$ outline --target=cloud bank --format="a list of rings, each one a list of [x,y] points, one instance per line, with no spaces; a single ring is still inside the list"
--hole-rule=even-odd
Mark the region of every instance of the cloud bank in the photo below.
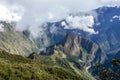
[[[0,4],[0,20],[5,21],[11,22],[12,21],[16,21],[17,22],[21,20],[22,19],[22,15],[18,14],[20,13],[15,13],[12,9],[12,7],[10,8],[4,5]]]
[[[70,16],[66,18],[66,22],[67,22],[67,24],[64,22],[61,23],[62,26],[64,26],[65,29],[79,29],[85,31],[85,32],[89,32],[90,34],[96,34],[97,32],[94,31],[93,26],[94,25],[94,17],[93,16]],[[68,25],[67,25],[68,24]]]
[[[43,30],[42,25],[46,22],[55,22],[59,21],[63,19],[65,19],[70,23],[68,27],[66,28],[69,28],[74,29],[72,28],[82,29],[84,31],[92,33],[95,33],[94,29],[92,27],[94,23],[93,16],[89,16],[83,17],[85,16],[80,16],[72,17],[68,15],[73,14],[75,14],[81,12],[86,12],[90,11],[99,7],[106,6],[120,6],[120,0],[87,0],[89,1],[81,0],[0,0],[0,20],[16,21],[18,22],[17,25],[16,29],[20,31],[22,31],[26,29],[29,29],[32,34],[32,35],[36,35],[40,33],[39,32]],[[67,19],[71,17],[71,19],[69,20]],[[85,21],[86,23],[86,24],[84,23]]]

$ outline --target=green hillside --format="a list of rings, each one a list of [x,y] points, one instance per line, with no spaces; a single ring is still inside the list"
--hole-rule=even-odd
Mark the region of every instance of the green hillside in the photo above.
[[[86,79],[80,76],[81,75],[73,74],[71,73],[64,69],[64,68],[56,66],[45,66],[45,65],[38,62],[34,60],[22,57],[23,56],[14,55],[10,54],[5,51],[1,49],[0,50],[0,80],[84,80]]]
[[[4,25],[4,32],[0,32],[0,48],[4,49],[9,52],[13,54],[21,55],[26,56],[30,54],[28,53],[31,53],[33,51],[37,51],[38,49],[34,42],[33,42],[24,35],[22,33],[15,31],[15,24],[13,23],[0,22],[0,23]]]

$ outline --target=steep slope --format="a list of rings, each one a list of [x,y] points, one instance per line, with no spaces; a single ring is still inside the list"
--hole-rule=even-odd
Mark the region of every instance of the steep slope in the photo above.
[[[84,66],[87,67],[91,65],[91,62],[93,66],[94,64],[94,63],[98,62],[103,63],[106,58],[106,56],[99,47],[100,46],[98,46],[93,42],[87,39],[83,38],[82,37],[72,33],[71,33],[67,35],[65,39],[59,43],[50,47],[49,46],[46,50],[46,54],[54,54],[54,55],[56,54],[64,58],[68,57],[70,58],[74,58],[72,59],[76,58],[77,61],[81,63],[83,63]]]
[[[98,45],[88,39],[82,37],[78,35],[73,33],[69,33],[62,41],[55,45],[48,47],[42,52],[40,53],[43,55],[51,56],[51,57],[53,61],[54,64],[54,62],[60,66],[65,67],[65,69],[74,70],[71,72],[74,72],[78,74],[82,75],[91,79],[94,80],[94,79],[91,75],[91,74],[89,73],[91,73],[93,68],[91,67],[95,66],[96,63],[101,63],[102,65],[107,58],[104,52],[100,49]],[[56,59],[57,57],[57,61]],[[90,70],[90,72],[88,71]],[[36,58],[37,60],[37,57]]]
[[[117,50],[118,52],[120,45],[120,34],[119,36],[120,30],[120,18],[119,20],[120,8],[118,7],[103,7],[93,10],[94,11],[97,13],[97,18],[96,20],[96,16],[94,22],[96,23],[93,26],[94,29],[100,33],[94,35],[90,35],[87,33],[81,30],[77,29],[64,29],[64,26],[61,25],[61,22],[66,20],[63,20],[58,22],[52,23],[48,23],[48,25],[46,27],[46,31],[45,31],[46,33],[45,34],[47,38],[49,41],[49,45],[46,45],[46,47],[54,44],[59,42],[70,32],[75,32],[73,33],[78,34],[80,35],[88,38],[93,41],[100,46],[101,49],[107,54],[112,53],[112,54],[116,53]],[[76,16],[80,16],[78,12],[78,15],[74,15]],[[68,22],[67,24],[69,24]]]
[[[81,67],[77,67],[77,61],[75,65],[75,62],[70,61],[66,58],[62,58],[55,55],[51,55],[47,56],[48,55],[44,56],[40,55],[34,52],[34,53],[31,54],[28,58],[32,59],[39,62],[39,63],[44,64],[47,66],[52,66],[50,67],[56,66],[64,68],[64,69],[72,74],[76,75],[80,75],[82,77],[86,80],[89,80],[87,79],[91,80],[95,80],[96,79],[82,68],[84,67],[79,68]]]
[[[98,13],[98,21],[99,25],[95,25],[95,30],[99,31],[99,34],[95,35],[90,39],[94,40],[97,44],[99,44],[100,47],[107,53],[117,53],[115,52],[119,49],[120,45],[120,34],[119,36],[120,30],[120,22],[119,18],[120,14],[119,16],[120,12],[120,8],[118,7],[101,7],[103,8],[99,8],[95,11]]]
[[[116,52],[118,53],[114,53],[115,55],[110,58],[106,60],[104,64],[96,63],[96,66],[93,66],[91,69],[92,75],[93,75],[99,80],[99,79],[102,80],[119,80],[120,78],[120,69],[119,71],[120,65],[120,51]]]
[[[56,67],[54,66],[50,67],[52,66],[47,66],[43,64],[39,63],[38,62],[31,59],[26,58],[22,57],[23,56],[9,54],[9,53],[1,49],[0,50],[0,80],[85,80],[85,78],[80,76],[81,75],[73,74],[71,73],[64,69],[64,68],[56,66]]]
[[[40,48],[44,48],[55,44],[61,41],[68,33],[67,34],[66,29],[65,31],[61,25],[61,20],[60,22],[52,23],[46,23],[46,25],[40,26],[44,28],[44,29],[41,36],[39,36],[35,39],[34,40],[38,47]]]
[[[31,41],[31,40],[21,33],[16,31],[15,28],[15,24],[14,23],[0,22],[0,23],[3,27],[3,31],[1,32],[0,33],[0,48],[2,48],[9,52],[13,54],[16,54],[25,56],[29,55],[32,51],[37,51],[38,49],[35,43]]]
[[[119,71],[120,65],[120,58],[113,58],[115,59],[111,59],[107,64],[102,65],[98,63],[97,62],[96,67],[93,68],[96,69],[93,73],[95,74],[96,73],[100,79],[101,80],[120,80],[120,69]]]
[[[31,39],[29,30],[27,30],[23,31],[23,34],[16,31],[15,32],[14,26],[16,25],[7,23],[4,22],[0,22],[7,27],[3,27],[7,30],[3,32],[1,28],[0,32],[1,39],[0,43],[2,49],[3,48],[13,53],[20,54],[21,51],[24,55],[25,53],[26,52],[32,52],[30,51],[34,48],[35,49],[34,51],[39,48],[39,49],[47,47],[55,44],[60,42],[69,32],[75,32],[73,33],[78,34],[88,38],[92,40],[99,45],[101,49],[105,51],[105,53],[116,53],[120,46],[120,40],[119,31],[120,33],[119,24],[120,26],[119,19],[119,15],[120,11],[119,10],[120,8],[116,7],[101,7],[103,8],[99,8],[95,10],[93,10],[97,12],[98,16],[97,21],[95,18],[95,23],[93,27],[96,30],[94,31],[98,31],[99,33],[94,35],[90,35],[87,33],[81,30],[75,29],[64,29],[64,26],[61,25],[62,21],[66,21],[64,20],[52,23],[46,23],[46,25],[40,26],[44,28],[44,30],[41,36],[39,36],[35,39],[32,38]],[[15,49],[16,47],[21,48],[19,50]],[[7,42],[7,44],[9,43],[11,45],[6,45]],[[79,14],[75,16],[80,16],[80,14]],[[23,46],[24,48],[20,47]],[[14,48],[14,49],[12,48],[13,46]],[[25,52],[23,52],[24,50]],[[9,40],[10,39],[12,40]],[[15,40],[17,41],[14,41]],[[16,43],[16,46],[15,45]],[[21,46],[18,46],[19,45]]]

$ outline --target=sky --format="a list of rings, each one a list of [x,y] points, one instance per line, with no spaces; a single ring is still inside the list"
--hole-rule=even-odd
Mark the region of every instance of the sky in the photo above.
[[[38,31],[42,31],[42,28],[38,26],[42,26],[44,22],[56,22],[65,19],[69,24],[70,25],[65,25],[66,23],[64,22],[65,29],[80,29],[84,31],[88,32],[92,34],[93,34],[97,33],[92,28],[94,24],[94,19],[95,15],[92,14],[87,16],[81,15],[83,16],[72,16],[69,14],[76,14],[80,12],[90,12],[90,11],[99,7],[106,6],[120,6],[120,0],[85,0],[0,0],[0,20],[4,21],[8,21],[9,22],[13,21],[17,22],[16,30],[22,31],[26,29],[29,29],[35,37],[40,32]],[[93,13],[95,13],[94,11]]]

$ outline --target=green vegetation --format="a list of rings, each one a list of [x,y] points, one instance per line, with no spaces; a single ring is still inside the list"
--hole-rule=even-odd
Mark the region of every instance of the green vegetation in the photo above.
[[[4,49],[10,53],[19,55],[28,56],[30,52],[31,53],[33,51],[37,51],[38,49],[38,48],[34,42],[33,42],[28,38],[26,38],[28,37],[19,32],[15,31],[14,26],[15,28],[15,25],[11,23],[1,23],[5,26],[4,29],[5,31],[0,33],[0,48]]]
[[[1,49],[0,50],[0,80],[84,80],[86,79],[76,74],[73,74],[61,67],[55,66],[51,67],[53,66],[47,66],[43,64],[41,64],[41,63],[31,59],[25,58],[21,56],[9,54],[9,53]]]
[[[79,62],[78,62],[75,60],[74,60],[76,57],[76,55],[74,59],[74,57],[72,58],[73,57],[69,58],[64,58],[56,57],[56,55],[46,56],[39,55],[36,53],[34,53],[30,55],[29,58],[34,59],[32,60],[38,61],[38,62],[47,66],[51,67],[55,66],[53,67],[60,67],[66,71],[72,73],[70,74],[78,75],[84,78],[84,80],[96,80],[92,77],[93,76],[89,74],[89,72],[88,74],[84,68],[81,68]]]
[[[96,63],[96,65],[98,72],[97,70],[99,78],[102,80],[120,80],[120,59],[112,59],[111,62],[106,66],[108,67],[105,67],[101,65],[98,63]]]

